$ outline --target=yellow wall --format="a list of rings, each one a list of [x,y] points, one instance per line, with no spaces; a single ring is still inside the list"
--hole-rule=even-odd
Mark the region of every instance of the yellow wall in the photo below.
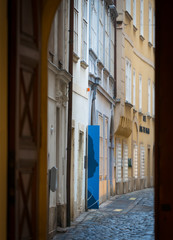
[[[6,209],[7,203],[6,199],[7,191],[7,40],[7,1],[5,0],[1,0],[0,3],[0,57],[0,239],[2,240],[6,239]]]
[[[148,43],[149,39],[148,38],[149,26],[148,21],[149,5],[149,1],[152,6],[152,18],[153,16],[154,4],[154,0],[148,1],[144,0],[144,29],[143,34],[144,38],[143,42],[140,38],[140,1],[136,1],[136,26],[137,30],[135,32],[133,25],[133,21],[125,13],[125,24],[126,22],[125,31],[125,58],[129,59],[131,63],[131,73],[132,73],[131,77],[132,81],[131,88],[132,104],[133,102],[133,69],[135,69],[136,77],[136,90],[135,95],[136,93],[135,109],[138,111],[135,113],[133,113],[133,107],[131,110],[132,117],[136,117],[139,126],[143,126],[150,129],[150,134],[142,133],[139,132],[138,141],[138,165],[140,169],[140,144],[142,143],[145,148],[145,176],[147,176],[147,149],[150,145],[150,156],[151,162],[153,157],[154,132],[154,118],[146,118],[146,122],[143,121],[143,114],[142,116],[138,113],[139,109],[139,74],[143,75],[142,76],[142,112],[146,117],[148,110],[148,79],[150,79],[151,99],[151,117],[153,114],[152,104],[153,96],[153,84],[155,81],[155,72],[154,61],[155,51],[152,46],[150,47]],[[131,14],[133,18],[133,1],[131,1]],[[153,40],[153,28],[152,30],[152,42]],[[151,165],[150,172],[152,172],[152,163]],[[131,144],[130,142],[129,148]]]

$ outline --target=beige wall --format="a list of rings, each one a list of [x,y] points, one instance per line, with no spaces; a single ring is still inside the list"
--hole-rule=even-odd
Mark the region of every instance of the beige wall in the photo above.
[[[8,41],[7,36],[7,1],[5,0],[1,0],[0,3],[0,36],[1,34],[0,41],[0,239],[4,240],[5,238],[6,240],[6,221],[7,191],[7,45]]]
[[[117,98],[120,98],[120,103],[117,103],[115,109],[115,117],[114,121],[115,131],[115,143],[117,138],[122,140],[126,140],[128,147],[128,158],[133,158],[133,145],[134,140],[138,146],[138,178],[140,178],[140,143],[145,147],[145,176],[147,176],[148,162],[148,158],[147,153],[149,147],[150,149],[150,172],[153,177],[153,162],[152,164],[153,156],[154,132],[154,121],[152,105],[153,95],[153,84],[155,84],[155,78],[154,76],[155,72],[154,61],[155,51],[152,45],[148,43],[149,41],[149,20],[148,22],[149,14],[149,1],[152,6],[152,16],[153,18],[154,4],[154,0],[148,1],[150,0],[144,1],[144,22],[143,29],[144,27],[143,35],[144,39],[142,40],[140,36],[140,1],[136,1],[136,29],[133,25],[133,1],[131,0],[131,14],[129,15],[126,11],[126,0],[119,2],[117,7],[119,14],[117,26]],[[126,94],[126,59],[130,60],[131,66],[131,105],[125,104]],[[139,113],[139,75],[142,75],[142,111],[143,115]],[[150,117],[146,117],[146,122],[143,121],[143,116],[147,116],[148,112],[148,80],[150,79]],[[133,124],[130,128],[127,124],[121,127],[121,132],[116,130],[120,128],[120,117],[122,116]],[[135,70],[135,106],[133,106],[133,70]],[[139,130],[140,125],[150,129],[150,134],[142,133]],[[129,181],[133,175],[133,169],[128,167]],[[135,121],[138,125],[138,131],[133,127]],[[152,30],[152,43],[153,41],[153,28]],[[122,131],[122,128],[126,128],[126,131]],[[130,135],[126,134],[129,130]],[[116,148],[115,150],[115,157],[116,155]]]

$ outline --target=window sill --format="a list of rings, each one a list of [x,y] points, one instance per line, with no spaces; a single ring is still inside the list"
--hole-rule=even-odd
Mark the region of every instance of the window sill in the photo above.
[[[125,13],[127,17],[130,21],[133,20],[133,19],[130,13],[126,10]]]
[[[89,65],[88,65],[84,60],[80,61],[81,68],[82,66],[85,70]]]
[[[148,42],[148,46],[151,48],[153,46],[151,42]]]
[[[133,107],[133,112],[136,113],[137,111],[134,105]]]
[[[77,63],[80,57],[74,52],[73,53],[73,60],[76,64]]]
[[[141,35],[140,34],[140,39],[143,41],[146,39]]]
[[[133,104],[132,104],[126,100],[125,103],[125,105],[131,108],[133,107]]]
[[[134,24],[133,27],[134,32],[136,32],[138,30],[136,26]]]
[[[104,67],[104,66],[101,60],[98,59],[97,62],[98,68],[99,66],[102,70]]]
[[[104,73],[108,76],[109,76],[109,72],[107,68],[103,68]]]
[[[116,98],[115,102],[118,103],[122,102],[121,101],[121,99],[120,98]]]
[[[151,117],[150,113],[147,113],[147,118],[150,119],[151,119],[152,115]]]
[[[143,115],[141,108],[139,111],[139,115],[143,116],[141,115]]]

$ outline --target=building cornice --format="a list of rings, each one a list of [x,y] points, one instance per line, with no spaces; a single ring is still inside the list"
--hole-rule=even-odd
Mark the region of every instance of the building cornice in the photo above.
[[[115,106],[115,100],[111,97],[107,91],[106,91],[99,85],[97,88],[98,91],[110,102]]]

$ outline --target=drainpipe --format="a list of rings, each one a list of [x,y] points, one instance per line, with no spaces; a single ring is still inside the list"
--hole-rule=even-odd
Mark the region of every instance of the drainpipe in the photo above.
[[[70,197],[71,193],[70,189],[71,175],[71,142],[72,124],[72,96],[73,78],[73,24],[74,6],[74,0],[71,0],[70,3],[70,20],[69,27],[70,25],[69,36],[69,72],[71,75],[72,76],[71,81],[69,84],[69,92],[68,111],[68,123],[67,142],[67,180],[66,184],[67,194],[67,226],[70,226],[70,218],[71,220],[70,211]]]

